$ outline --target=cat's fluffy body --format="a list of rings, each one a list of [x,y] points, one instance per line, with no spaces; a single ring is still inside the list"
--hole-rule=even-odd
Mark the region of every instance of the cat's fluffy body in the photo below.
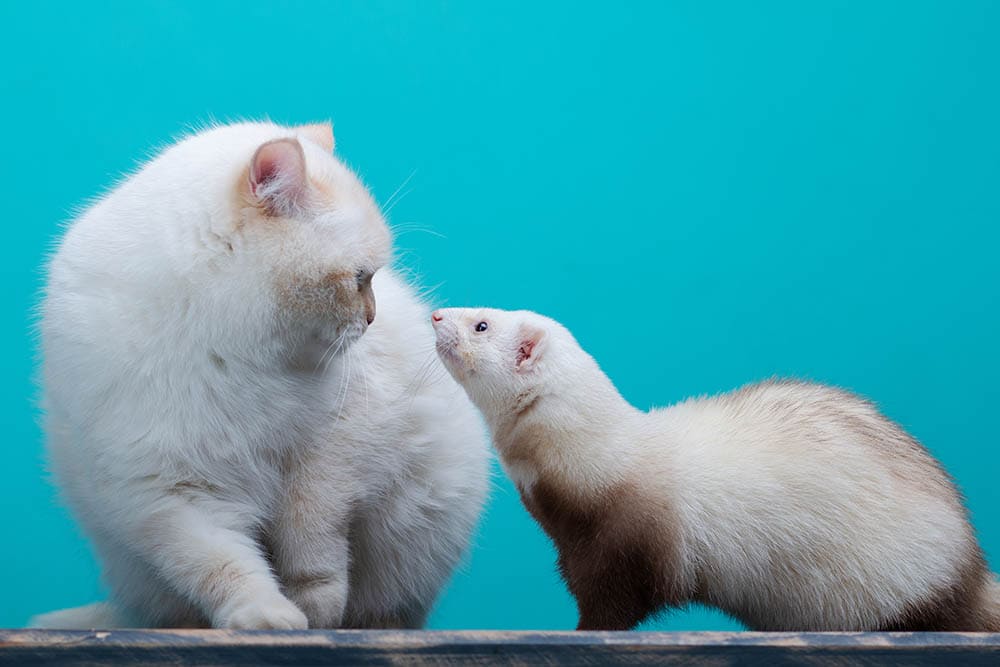
[[[174,144],[80,216],[69,228],[50,264],[41,322],[45,423],[51,465],[66,500],[98,550],[113,603],[49,614],[35,621],[44,626],[136,625],[265,628],[419,626],[470,539],[487,488],[487,448],[479,418],[459,387],[441,372],[426,382],[434,346],[426,309],[410,288],[388,268],[391,237],[377,206],[355,176],[333,156],[330,126],[283,127],[267,123],[245,123],[210,129]]]
[[[558,545],[562,573],[579,604],[581,629],[627,629],[662,608],[698,602],[718,607],[756,630],[933,630],[1000,631],[1000,588],[988,570],[961,499],[949,476],[922,446],[868,402],[846,392],[817,384],[781,381],[759,383],[719,396],[694,399],[646,413],[631,407],[565,327],[536,313],[475,309],[445,309],[433,313],[441,358],[485,415],[503,465],[519,489],[526,506]]]

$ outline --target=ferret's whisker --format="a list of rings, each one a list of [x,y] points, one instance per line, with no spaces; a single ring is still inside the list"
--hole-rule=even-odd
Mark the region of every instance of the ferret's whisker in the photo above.
[[[425,375],[429,372],[433,363],[433,357],[429,357],[419,365],[415,373],[408,386],[408,392],[415,393],[419,388]]]
[[[414,398],[427,383],[432,380],[436,382],[442,377],[436,374],[443,372],[447,372],[439,362],[436,351],[431,350],[427,358],[419,367],[410,383],[411,405]]]

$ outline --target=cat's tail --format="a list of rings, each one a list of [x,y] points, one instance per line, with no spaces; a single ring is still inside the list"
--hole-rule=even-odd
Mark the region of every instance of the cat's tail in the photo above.
[[[99,602],[83,606],[50,612],[33,617],[29,623],[29,627],[43,629],[62,629],[66,630],[81,629],[104,629],[128,627],[128,623],[113,604],[106,602]]]

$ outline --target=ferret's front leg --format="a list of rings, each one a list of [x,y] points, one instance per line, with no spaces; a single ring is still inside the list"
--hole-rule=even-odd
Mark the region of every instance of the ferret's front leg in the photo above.
[[[579,612],[578,630],[628,630],[633,628],[658,610],[671,602],[664,594],[664,587],[656,577],[651,563],[641,555],[623,548],[603,550],[597,548],[584,552],[587,556],[569,564],[563,569],[570,589],[576,598]]]
[[[648,613],[623,605],[621,600],[606,599],[596,600],[578,601],[579,614],[578,631],[624,631],[632,629],[645,619]]]
[[[310,628],[341,628],[349,592],[349,544],[350,512],[353,499],[351,480],[329,477],[337,473],[304,461],[288,476],[281,510],[269,535],[274,567],[286,593],[306,614]]]

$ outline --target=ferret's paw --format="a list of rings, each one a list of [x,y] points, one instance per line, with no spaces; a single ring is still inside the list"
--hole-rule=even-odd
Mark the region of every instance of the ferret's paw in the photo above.
[[[321,628],[328,629],[335,629],[341,626],[347,598],[347,587],[346,582],[330,580],[322,580],[305,583],[291,588],[287,591],[289,596],[304,612],[309,621],[309,627],[315,629]]]
[[[216,627],[231,629],[260,630],[294,630],[307,629],[309,624],[306,615],[288,599],[276,592],[266,596],[241,600],[225,607],[217,614]]]

